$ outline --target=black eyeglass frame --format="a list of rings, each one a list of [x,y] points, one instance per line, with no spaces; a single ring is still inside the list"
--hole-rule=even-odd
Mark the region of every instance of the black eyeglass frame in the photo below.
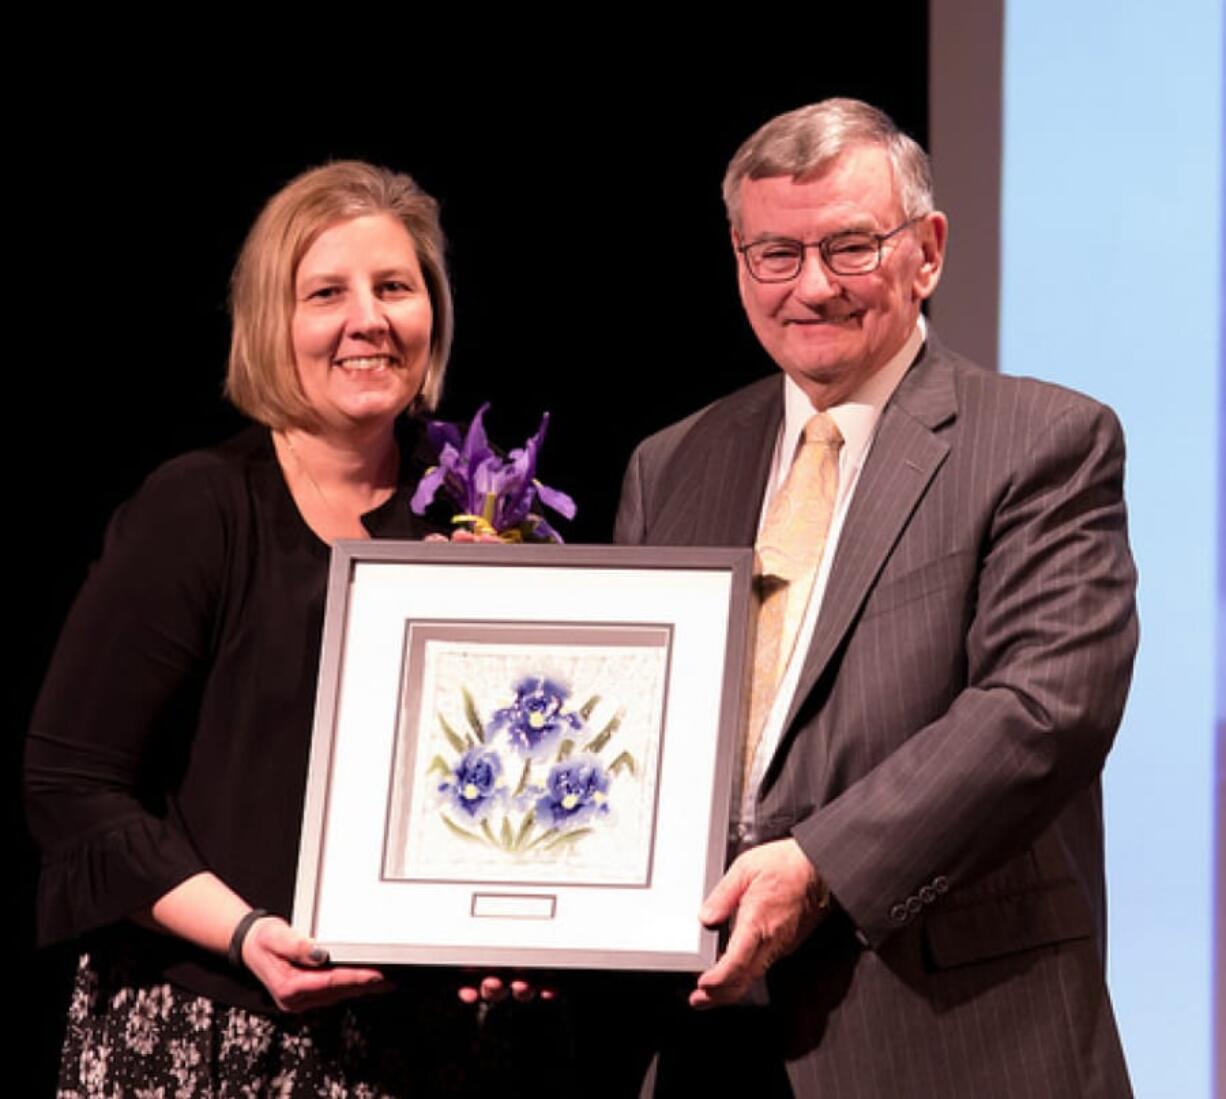
[[[788,238],[772,238],[737,245],[736,250],[743,258],[747,272],[755,281],[766,284],[787,282],[797,277],[803,269],[805,253],[809,248],[816,248],[826,268],[833,274],[843,277],[871,274],[880,267],[883,257],[883,246],[885,242],[923,219],[926,215],[922,214],[911,218],[886,233],[876,233],[865,230],[843,230],[829,235],[817,241],[809,242]],[[763,246],[782,244],[798,246],[795,268],[789,275],[763,277],[756,272],[748,257],[749,250]],[[872,266],[856,271],[839,270],[832,260],[832,250],[839,241],[850,237],[874,238],[876,244],[876,259]]]

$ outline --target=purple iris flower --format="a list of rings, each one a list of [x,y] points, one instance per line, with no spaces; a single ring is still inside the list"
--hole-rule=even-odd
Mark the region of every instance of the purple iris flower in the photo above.
[[[461,513],[455,520],[469,523],[477,532],[497,534],[507,540],[563,541],[543,517],[532,511],[537,501],[571,520],[576,512],[575,504],[567,494],[549,487],[535,479],[537,460],[549,420],[548,412],[543,415],[539,429],[524,445],[504,457],[489,444],[482,421],[489,406],[488,401],[479,408],[462,439],[457,424],[432,420],[426,428],[431,442],[439,452],[439,462],[422,477],[410,504],[415,514],[422,514],[441,488]]]
[[[439,786],[440,792],[448,793],[448,799],[461,814],[474,821],[480,821],[489,813],[498,792],[497,782],[502,770],[501,761],[496,753],[476,747],[466,752],[457,763],[450,778]]]
[[[585,755],[570,758],[555,765],[549,772],[544,795],[536,801],[535,810],[537,819],[550,828],[562,828],[578,824],[596,815],[608,812],[607,797],[610,779],[594,756]]]
[[[570,693],[568,688],[550,679],[538,676],[525,678],[515,686],[516,697],[511,706],[495,711],[487,730],[487,738],[503,729],[507,730],[512,745],[523,754],[538,755],[551,748],[565,730],[579,730],[584,722],[575,712],[563,713],[562,708]]]

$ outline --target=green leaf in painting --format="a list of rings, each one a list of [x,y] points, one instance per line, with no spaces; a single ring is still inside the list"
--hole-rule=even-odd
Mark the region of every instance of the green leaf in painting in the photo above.
[[[514,850],[521,850],[535,822],[535,809],[530,809],[525,815],[516,835],[514,845]]]
[[[553,850],[565,844],[574,842],[593,831],[590,827],[576,829],[559,835],[546,845],[546,850]]]
[[[449,724],[441,712],[437,715],[445,736],[455,751],[462,754],[466,751],[468,746]]]
[[[616,774],[624,767],[629,770],[630,774],[633,776],[637,774],[637,766],[634,759],[628,751],[622,751],[609,766],[609,773]]]
[[[487,819],[481,822],[481,828],[483,833],[491,844],[495,846],[500,846]]]
[[[451,775],[451,769],[440,755],[435,755],[432,760],[426,774],[438,771],[444,775]]]
[[[560,762],[568,758],[571,754],[574,748],[574,741],[570,739],[564,739],[560,744],[556,757],[556,761]]]
[[[624,716],[624,709],[619,709],[606,725],[602,731],[587,745],[585,750],[592,753],[598,753],[603,749],[619,727]]]
[[[557,828],[551,828],[532,840],[524,850],[531,850],[537,847],[557,834]]]
[[[440,818],[447,827],[453,834],[470,841],[479,843],[483,842],[480,836],[469,832],[455,824],[445,814],[440,814]]]
[[[519,797],[527,787],[531,768],[531,760],[526,758],[519,781],[513,793],[512,797]]]
[[[585,724],[590,719],[591,715],[595,708],[600,702],[601,696],[597,695],[593,695],[587,700],[579,710],[579,715]]]
[[[511,848],[514,842],[514,836],[508,818],[504,815],[500,833],[501,846],[507,849]]]
[[[465,715],[476,738],[477,742],[484,743],[484,728],[474,700],[467,688],[462,688],[462,693]]]

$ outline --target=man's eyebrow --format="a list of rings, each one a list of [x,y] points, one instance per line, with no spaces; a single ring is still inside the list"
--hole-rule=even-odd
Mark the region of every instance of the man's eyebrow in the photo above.
[[[771,242],[796,243],[801,243],[800,238],[784,234],[769,232],[764,232],[759,234],[752,239],[745,242],[748,245]]]
[[[842,227],[826,235],[831,236],[849,232],[862,233],[874,233],[878,231],[876,220],[866,215],[862,217],[853,219]]]
[[[765,231],[744,242],[746,246],[769,242],[792,243],[812,243],[849,233],[866,233],[873,234],[879,231],[874,219],[868,216],[852,219],[848,222],[819,236],[801,238],[780,233]]]

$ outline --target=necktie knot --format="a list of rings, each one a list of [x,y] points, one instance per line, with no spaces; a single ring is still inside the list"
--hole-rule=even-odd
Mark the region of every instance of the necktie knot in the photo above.
[[[804,444],[813,444],[830,446],[836,448],[841,447],[843,438],[835,421],[826,413],[820,412],[814,414],[805,424],[802,432]]]
[[[811,571],[820,553],[834,506],[838,475],[838,452],[844,439],[834,421],[827,413],[816,413],[804,425],[801,441],[784,482],[772,502],[757,540],[758,570],[761,575],[773,575],[790,581]]]

